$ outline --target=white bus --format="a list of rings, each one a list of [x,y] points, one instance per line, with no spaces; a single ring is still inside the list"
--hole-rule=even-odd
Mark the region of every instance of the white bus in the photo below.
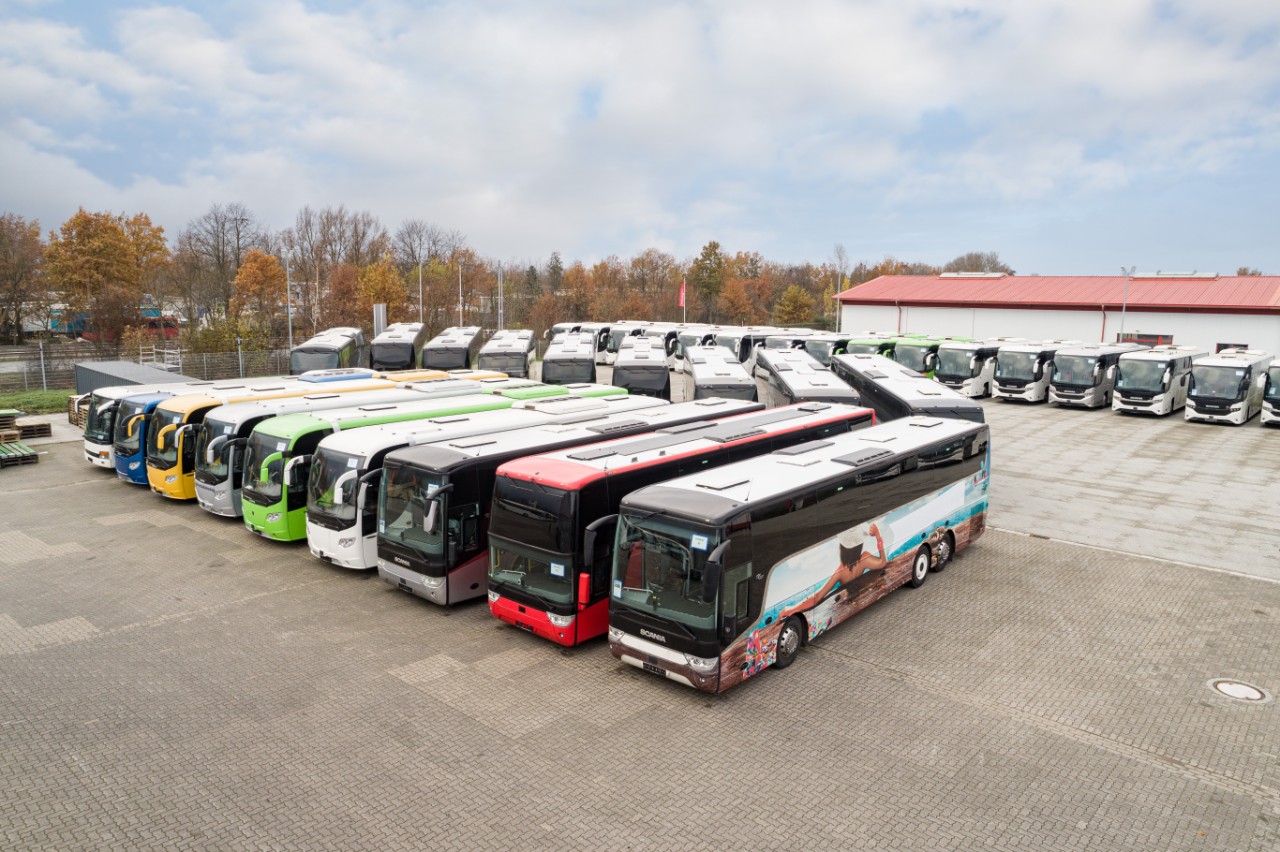
[[[531,374],[531,369],[536,353],[536,342],[532,330],[524,329],[497,330],[479,351],[476,368],[480,370],[489,370],[506,374],[510,377],[519,378],[528,378]]]
[[[1280,427],[1280,364],[1274,363],[1268,367],[1264,381],[1264,389],[1262,406],[1260,414],[1260,424],[1264,426],[1275,425]]]
[[[794,348],[770,348],[766,346],[757,348],[752,372],[757,388],[757,398],[769,408],[805,402],[839,403],[857,405],[860,397],[846,382],[802,349]]]
[[[757,400],[756,384],[732,351],[712,343],[686,346],[683,353],[684,370],[679,373],[679,379],[683,384],[683,399],[687,401],[715,397],[749,400]]]
[[[1049,388],[1048,403],[1068,407],[1099,408],[1111,405],[1117,364],[1121,355],[1148,348],[1138,343],[1097,343],[1062,348],[1054,355],[1054,369]]]
[[[468,369],[475,369],[478,355],[482,341],[482,330],[478,327],[449,327],[426,343],[421,351],[422,367],[445,370]]]
[[[1022,401],[1034,403],[1047,401],[1057,351],[1063,348],[1083,345],[1080,340],[1045,340],[1001,345],[997,353],[991,392],[993,399]]]
[[[789,666],[803,645],[902,585],[918,586],[984,533],[986,522],[990,462],[988,426],[954,419],[913,417],[807,443],[639,489],[622,498],[615,541],[608,633],[611,653],[627,664],[706,692],[722,692],[769,667]]]
[[[572,398],[560,397],[521,402],[510,408],[445,417],[435,420],[390,423],[334,433],[323,439],[313,455],[307,488],[306,534],[310,551],[317,558],[334,565],[355,570],[374,569],[377,565],[377,531],[376,527],[378,483],[387,454],[406,447],[507,432],[533,426],[579,422],[586,415],[600,416],[627,413],[661,406],[662,402],[648,398],[617,395],[598,398]]]
[[[946,341],[939,345],[933,379],[966,397],[979,398],[992,394],[997,354],[1002,346],[1017,343],[1026,343],[1024,338],[991,338],[979,341]]]
[[[1246,423],[1261,409],[1268,372],[1274,356],[1262,350],[1229,348],[1193,361],[1184,415],[1186,420],[1228,423],[1238,425]]]
[[[986,421],[982,404],[897,363],[886,356],[871,354],[845,354],[832,357],[831,371],[857,392],[860,404],[875,410],[878,423],[913,416],[955,418],[980,423]]]
[[[421,351],[428,338],[428,334],[425,324],[419,322],[390,324],[379,334],[375,337],[370,345],[369,366],[375,370],[409,370],[418,368],[421,360]]]
[[[610,381],[615,386],[627,389],[630,393],[652,396],[669,401],[671,394],[671,384],[663,338],[645,335],[623,339],[616,357]]]
[[[1205,350],[1194,346],[1159,345],[1151,349],[1122,354],[1118,362],[1112,404],[1113,411],[1149,414],[1159,416],[1167,415],[1183,407],[1186,403],[1193,360],[1208,354]]]
[[[295,375],[315,371],[365,367],[368,360],[368,345],[362,329],[352,327],[334,327],[321,332],[292,349],[290,355],[290,374]]]
[[[542,358],[540,379],[547,384],[563,384],[579,382],[595,382],[597,377],[596,340],[590,333],[571,332],[555,335]]]

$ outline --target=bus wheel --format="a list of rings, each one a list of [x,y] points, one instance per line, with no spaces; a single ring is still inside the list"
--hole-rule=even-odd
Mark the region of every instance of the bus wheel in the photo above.
[[[948,530],[944,534],[937,546],[937,554],[933,570],[940,572],[949,564],[954,554],[954,538],[952,533]]]
[[[784,623],[779,633],[777,641],[777,651],[774,667],[779,669],[787,667],[793,662],[799,651],[802,643],[802,624],[799,618],[793,616]]]
[[[913,561],[912,568],[912,572],[908,582],[912,588],[918,588],[923,585],[928,575],[931,565],[931,558],[929,550],[927,546],[921,546]]]

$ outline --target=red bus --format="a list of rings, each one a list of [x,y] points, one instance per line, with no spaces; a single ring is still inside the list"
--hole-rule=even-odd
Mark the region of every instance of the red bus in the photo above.
[[[556,643],[569,647],[606,633],[608,628],[608,588],[613,559],[614,527],[622,498],[632,491],[679,476],[841,434],[874,424],[874,414],[869,408],[810,402],[659,430],[649,434],[521,458],[501,465],[497,470],[490,518],[488,596],[491,613],[501,620]]]

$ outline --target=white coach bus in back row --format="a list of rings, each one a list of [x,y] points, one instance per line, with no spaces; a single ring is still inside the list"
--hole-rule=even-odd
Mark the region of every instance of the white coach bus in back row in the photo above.
[[[1229,348],[1212,355],[1203,356],[1193,362],[1185,411],[1186,420],[1229,423],[1241,426],[1261,410],[1268,370],[1275,356],[1262,350]]]
[[[1160,345],[1151,349],[1125,353],[1118,361],[1112,404],[1113,411],[1149,414],[1159,416],[1167,415],[1185,406],[1190,380],[1190,374],[1193,361],[1208,354],[1205,350],[1195,346]]]

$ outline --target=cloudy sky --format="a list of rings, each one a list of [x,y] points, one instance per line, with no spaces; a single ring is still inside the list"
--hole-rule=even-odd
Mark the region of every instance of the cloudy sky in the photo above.
[[[78,208],[148,213],[172,234],[215,202],[242,202],[271,227],[286,227],[304,204],[370,210],[390,229],[412,217],[461,231],[483,255],[504,259],[628,257],[652,245],[687,258],[708,240],[782,261],[824,261],[840,242],[853,260],[895,257],[938,263],[970,250],[996,251],[1020,273],[1117,275],[1119,267],[1232,273],[1240,264],[1280,272],[1280,4],[1272,0],[1069,0],[886,0],[498,2],[306,2],[136,3],[0,0],[0,207],[54,227]]]

